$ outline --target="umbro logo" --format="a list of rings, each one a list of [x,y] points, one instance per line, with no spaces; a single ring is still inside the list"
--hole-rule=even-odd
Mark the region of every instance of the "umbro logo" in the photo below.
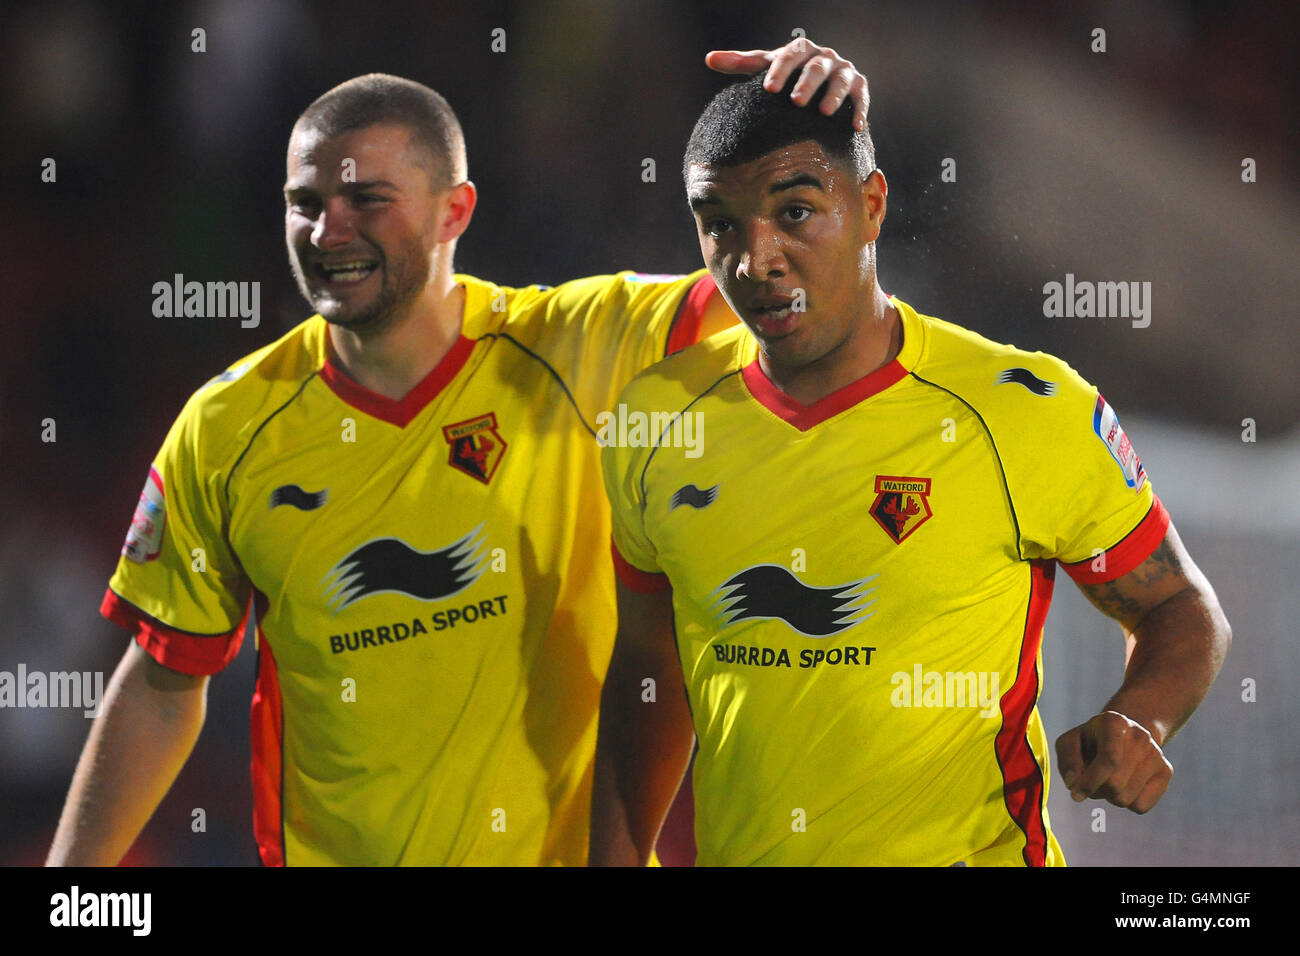
[[[707,489],[702,490],[693,484],[687,484],[674,493],[671,500],[670,511],[682,505],[689,505],[697,509],[701,509],[712,503],[716,499],[719,487],[717,484]]]
[[[1040,379],[1027,369],[1019,367],[1003,370],[998,376],[996,384],[1018,383],[1036,395],[1045,396],[1052,396],[1056,390],[1056,383]]]
[[[315,492],[308,492],[296,484],[288,484],[277,488],[270,494],[269,509],[282,505],[288,505],[304,511],[314,510],[320,507],[326,502],[328,495],[328,488]]]

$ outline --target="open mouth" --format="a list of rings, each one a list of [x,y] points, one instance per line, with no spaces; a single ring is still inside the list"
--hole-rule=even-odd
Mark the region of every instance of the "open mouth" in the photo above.
[[[766,306],[764,307],[754,307],[751,311],[756,318],[765,318],[777,320],[788,318],[793,312],[792,303],[785,303],[783,304]]]
[[[799,319],[801,313],[793,309],[793,300],[771,302],[761,305],[754,305],[749,310],[755,330],[764,335],[780,335],[792,330]]]
[[[332,263],[315,263],[312,268],[314,274],[327,283],[334,285],[342,285],[355,284],[363,281],[378,268],[378,263],[366,260],[355,260],[346,262]]]

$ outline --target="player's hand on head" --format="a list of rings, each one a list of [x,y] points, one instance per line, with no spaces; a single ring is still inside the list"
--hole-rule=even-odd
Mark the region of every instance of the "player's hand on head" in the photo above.
[[[1063,734],[1056,742],[1058,765],[1063,778],[1076,802],[1095,796],[1140,814],[1149,811],[1167,790],[1174,769],[1156,740],[1144,726],[1115,711],[1105,711]]]
[[[809,104],[819,90],[825,89],[818,107],[823,114],[830,115],[849,97],[854,103],[854,128],[865,130],[869,103],[868,79],[857,70],[852,62],[842,57],[832,48],[820,46],[804,37],[798,37],[776,50],[726,51],[711,51],[706,56],[706,64],[715,71],[731,74],[756,74],[766,68],[765,89],[774,92],[781,90],[797,69],[801,74],[791,93],[792,101],[801,106]]]

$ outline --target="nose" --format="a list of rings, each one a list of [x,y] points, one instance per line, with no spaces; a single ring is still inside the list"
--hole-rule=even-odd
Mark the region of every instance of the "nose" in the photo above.
[[[319,249],[329,249],[345,246],[354,240],[355,234],[350,211],[346,203],[336,197],[323,203],[311,233],[311,243]]]
[[[737,277],[756,282],[762,282],[785,275],[788,266],[784,258],[780,239],[775,228],[770,223],[758,222],[748,227],[745,232],[740,258],[737,267]]]

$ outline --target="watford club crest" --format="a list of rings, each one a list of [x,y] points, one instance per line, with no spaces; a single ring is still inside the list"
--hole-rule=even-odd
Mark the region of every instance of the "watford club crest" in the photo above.
[[[870,509],[870,513],[896,544],[900,543],[932,516],[928,498],[931,488],[931,479],[927,478],[888,476],[877,476],[875,485],[876,497]]]
[[[487,485],[498,467],[508,445],[498,431],[495,413],[488,414],[443,427],[444,436],[451,447],[448,462],[452,466]]]

